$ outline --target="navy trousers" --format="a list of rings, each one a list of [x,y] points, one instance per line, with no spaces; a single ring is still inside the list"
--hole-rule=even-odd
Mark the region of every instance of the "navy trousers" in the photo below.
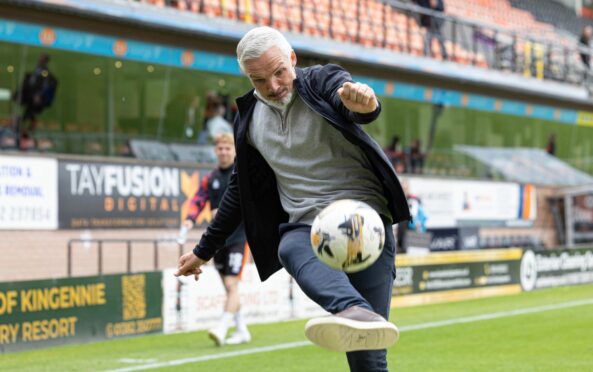
[[[321,262],[314,253],[310,241],[310,225],[294,223],[287,223],[280,226],[281,241],[279,247],[279,257],[281,262],[290,275],[294,278],[306,295],[327,311],[333,314],[355,305],[364,307],[377,313],[388,319],[395,271],[394,259],[395,253],[395,244],[391,224],[385,223],[385,245],[380,258],[368,268],[357,273],[349,274],[332,269]],[[387,371],[386,350],[374,350],[352,352],[346,353],[351,372]]]

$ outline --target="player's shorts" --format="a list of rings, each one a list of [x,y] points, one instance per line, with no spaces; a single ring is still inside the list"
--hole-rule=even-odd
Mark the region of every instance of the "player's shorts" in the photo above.
[[[214,264],[219,273],[224,276],[240,276],[248,258],[248,247],[246,243],[240,243],[225,247],[216,254],[214,258]]]

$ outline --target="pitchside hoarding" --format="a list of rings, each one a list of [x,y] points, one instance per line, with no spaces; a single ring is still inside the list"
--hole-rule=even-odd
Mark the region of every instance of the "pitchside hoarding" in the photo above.
[[[190,202],[199,186],[200,178],[209,173],[210,170],[169,166],[143,165],[136,163],[121,163],[69,161],[61,160],[58,167],[59,189],[59,214],[60,228],[137,228],[178,227],[190,208]],[[198,224],[210,219],[209,210],[202,213],[197,220]]]
[[[492,295],[517,293],[521,291],[520,280],[520,268],[523,249],[513,249],[486,250],[434,253],[422,256],[411,256],[401,255],[396,258],[397,276],[394,282],[394,306],[408,306],[489,296]]]
[[[217,271],[213,266],[207,265],[200,276],[200,280],[196,282],[193,277],[177,277],[173,275],[176,269],[165,270],[163,275],[164,305],[163,312],[165,333],[171,332],[207,329],[218,324],[223,310],[226,296],[224,287]],[[327,313],[306,296],[284,269],[269,277],[265,282],[261,282],[254,264],[248,264],[244,267],[239,285],[239,291],[241,298],[241,311],[247,323],[265,323],[284,320],[306,318]]]
[[[429,230],[432,236],[430,244],[430,250],[434,252],[441,251],[460,250],[471,250],[479,248],[479,228],[474,226],[463,226],[463,227],[439,229],[433,229]]]
[[[393,290],[394,295],[393,306],[409,306],[509,294],[549,287],[593,283],[593,248],[573,249],[553,249],[538,251],[511,248],[505,249],[434,253],[422,256],[401,255],[396,258],[397,272]]]
[[[524,253],[521,264],[521,283],[524,290],[529,291],[534,289],[570,285],[589,283],[593,283],[593,249],[578,249],[535,251],[528,250]]]
[[[0,229],[56,229],[58,225],[57,172],[57,161],[53,159],[30,157],[23,157],[1,156],[0,161]]]
[[[124,336],[157,332],[162,331],[162,303],[161,272],[150,272],[127,275],[116,275],[7,283],[0,283],[0,351],[5,352],[93,340],[108,339]]]

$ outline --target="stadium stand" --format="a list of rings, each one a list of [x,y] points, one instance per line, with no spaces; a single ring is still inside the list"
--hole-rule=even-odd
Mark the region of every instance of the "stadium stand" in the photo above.
[[[576,35],[586,21],[580,19],[569,9],[553,1],[479,0],[448,0],[446,3],[443,30],[447,52],[453,61],[458,63],[505,70],[529,76],[565,81],[577,84],[582,83],[583,70],[578,59]],[[328,0],[315,1],[308,0],[134,0],[162,7],[166,6],[207,15],[211,17],[220,17],[252,24],[269,25],[278,29],[315,37],[330,38],[337,41],[356,43],[369,47],[383,48],[416,56],[423,56],[426,29],[419,26],[418,18],[422,14],[431,14],[437,17],[443,16],[416,6],[412,1],[349,0],[342,1]],[[432,51],[438,50],[437,41],[432,39]],[[434,58],[443,59],[439,52]]]
[[[514,8],[525,10],[532,14],[538,21],[553,25],[558,30],[564,30],[576,37],[584,26],[593,24],[590,20],[577,16],[574,11],[559,3],[551,0],[510,0],[510,2]]]

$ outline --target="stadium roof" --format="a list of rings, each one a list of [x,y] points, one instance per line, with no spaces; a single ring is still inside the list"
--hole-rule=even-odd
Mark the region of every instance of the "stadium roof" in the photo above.
[[[580,185],[593,184],[593,177],[572,167],[564,162],[540,149],[526,148],[499,148],[458,145],[454,149],[468,155],[477,160],[485,164],[495,171],[499,172],[509,181],[513,181],[523,183],[531,183],[539,185],[560,186],[576,186]]]

